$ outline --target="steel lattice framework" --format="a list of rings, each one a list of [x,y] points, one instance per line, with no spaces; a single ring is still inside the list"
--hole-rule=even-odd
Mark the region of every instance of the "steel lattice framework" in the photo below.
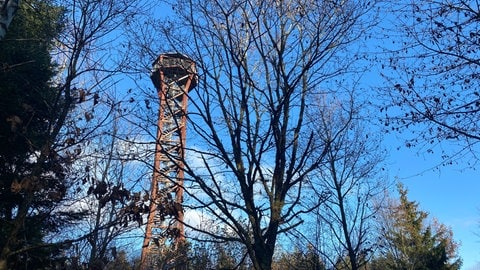
[[[154,162],[154,170],[151,184],[150,197],[151,202],[141,257],[142,269],[158,269],[162,254],[168,249],[175,249],[184,238],[183,215],[183,185],[184,173],[183,169],[184,149],[186,137],[186,110],[188,98],[188,92],[196,86],[197,82],[195,62],[182,54],[174,53],[160,55],[153,64],[151,78],[158,92],[160,102]],[[167,244],[169,238],[174,240]]]

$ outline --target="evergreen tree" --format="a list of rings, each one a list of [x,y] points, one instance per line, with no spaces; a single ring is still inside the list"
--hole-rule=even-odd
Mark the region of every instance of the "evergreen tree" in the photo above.
[[[461,263],[461,259],[456,255],[457,245],[453,240],[451,230],[436,222],[427,223],[428,213],[420,210],[417,202],[408,200],[407,195],[407,191],[402,185],[398,185],[398,189],[400,196],[398,203],[390,205],[387,210],[383,213],[383,224],[384,256],[376,259],[372,266],[373,269],[425,270],[429,269],[442,270],[453,270],[460,269]]]
[[[19,269],[44,268],[54,263],[51,259],[53,254],[58,253],[58,247],[44,244],[43,238],[49,232],[56,231],[59,221],[52,213],[53,206],[64,197],[67,189],[65,181],[67,170],[66,162],[52,149],[46,146],[52,145],[49,130],[57,115],[57,109],[63,102],[51,81],[56,72],[50,54],[54,39],[61,32],[62,9],[51,5],[50,1],[31,0],[22,2],[17,14],[4,40],[0,41],[0,128],[0,250],[1,254],[0,268]],[[40,152],[47,153],[41,159]]]

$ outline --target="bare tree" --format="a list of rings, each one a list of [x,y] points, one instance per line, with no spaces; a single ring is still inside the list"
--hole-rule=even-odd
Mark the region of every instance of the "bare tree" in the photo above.
[[[401,33],[395,37],[395,44],[388,45],[397,49],[391,53],[384,66],[383,76],[391,83],[384,90],[391,98],[381,111],[385,114],[385,126],[391,131],[406,132],[409,136],[406,142],[406,147],[420,146],[430,153],[435,152],[437,143],[446,143],[457,144],[455,151],[447,152],[442,150],[441,155],[445,163],[451,163],[453,159],[468,154],[474,161],[478,161],[477,145],[480,140],[480,128],[478,119],[480,114],[480,95],[478,91],[479,61],[477,50],[478,39],[479,5],[477,1],[413,1],[395,5],[395,29],[387,29],[390,35]]]
[[[90,268],[105,268],[112,258],[116,258],[118,252],[124,247],[135,242],[134,231],[142,225],[142,214],[147,211],[146,199],[142,196],[139,187],[139,181],[145,175],[135,173],[140,170],[130,163],[136,154],[133,147],[128,143],[123,142],[119,139],[120,135],[119,119],[114,114],[110,133],[106,136],[99,136],[89,141],[92,146],[84,150],[85,154],[81,159],[76,161],[76,166],[80,167],[83,174],[75,184],[70,197],[64,204],[64,209],[71,209],[82,212],[85,217],[69,226],[64,226],[59,238],[68,239],[78,238],[73,249],[71,249],[71,257],[80,263],[85,264]],[[127,129],[128,125],[123,125],[121,130]],[[138,231],[137,237],[141,236]],[[124,238],[120,243],[120,238]]]
[[[184,164],[185,176],[184,189],[187,196],[184,203],[184,209],[194,210],[201,208],[212,222],[215,229],[218,225],[231,233],[228,237],[216,234],[214,230],[202,229],[190,224],[184,224],[189,228],[214,237],[219,241],[235,241],[244,245],[255,269],[270,269],[278,235],[289,231],[303,222],[302,215],[308,213],[323,201],[319,198],[316,202],[306,203],[303,192],[308,178],[323,161],[330,145],[319,143],[315,134],[305,128],[306,112],[310,104],[309,95],[321,91],[322,82],[348,72],[353,59],[359,55],[346,53],[346,48],[367,30],[372,20],[364,16],[372,11],[373,1],[192,1],[176,2],[178,19],[161,25],[164,34],[163,41],[167,42],[171,50],[186,53],[197,62],[200,79],[197,88],[190,93],[189,124],[185,160],[177,161]]]
[[[374,224],[379,205],[373,202],[380,201],[387,186],[386,180],[379,175],[381,163],[385,155],[384,151],[380,148],[379,139],[373,132],[365,129],[365,122],[361,117],[363,104],[359,101],[354,99],[354,93],[349,93],[347,98],[323,96],[318,97],[318,106],[310,116],[318,140],[330,145],[325,154],[325,162],[318,168],[316,177],[312,177],[313,189],[319,194],[328,194],[325,203],[316,211],[317,215],[313,227],[323,226],[323,233],[316,234],[321,239],[317,242],[324,243],[325,247],[316,245],[317,249],[321,251],[327,260],[332,264],[340,263],[347,269],[357,270],[367,263],[368,259],[373,253],[376,244]]]

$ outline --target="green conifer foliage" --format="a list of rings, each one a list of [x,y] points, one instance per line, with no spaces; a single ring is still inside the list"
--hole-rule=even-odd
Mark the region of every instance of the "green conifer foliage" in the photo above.
[[[398,185],[398,189],[400,196],[398,203],[391,204],[384,214],[383,235],[384,239],[384,253],[382,257],[376,259],[373,264],[373,269],[431,270],[453,270],[460,269],[461,263],[461,259],[456,255],[457,245],[453,240],[453,236],[451,230],[436,221],[428,222],[428,213],[420,210],[417,202],[408,200],[407,195],[407,191],[402,185]]]
[[[32,0],[22,2],[17,14],[6,36],[0,43],[0,249],[0,268],[21,269],[29,269],[45,267],[52,262],[48,259],[52,253],[58,252],[56,247],[45,245],[42,240],[45,234],[55,230],[58,224],[51,212],[53,206],[64,197],[66,190],[64,181],[66,173],[65,163],[51,147],[53,141],[50,135],[51,124],[56,120],[57,108],[63,103],[51,81],[56,72],[50,54],[55,37],[61,32],[62,8],[52,6],[51,1]],[[44,159],[39,159],[39,152],[47,153]]]

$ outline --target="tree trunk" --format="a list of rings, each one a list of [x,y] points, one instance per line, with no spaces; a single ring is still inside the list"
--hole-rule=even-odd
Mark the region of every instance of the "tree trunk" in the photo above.
[[[255,269],[262,270],[271,270],[272,264],[273,251],[269,247],[265,247],[265,245],[261,245],[261,247],[257,247],[257,244],[254,252],[255,256],[255,260],[253,260],[254,266]]]

